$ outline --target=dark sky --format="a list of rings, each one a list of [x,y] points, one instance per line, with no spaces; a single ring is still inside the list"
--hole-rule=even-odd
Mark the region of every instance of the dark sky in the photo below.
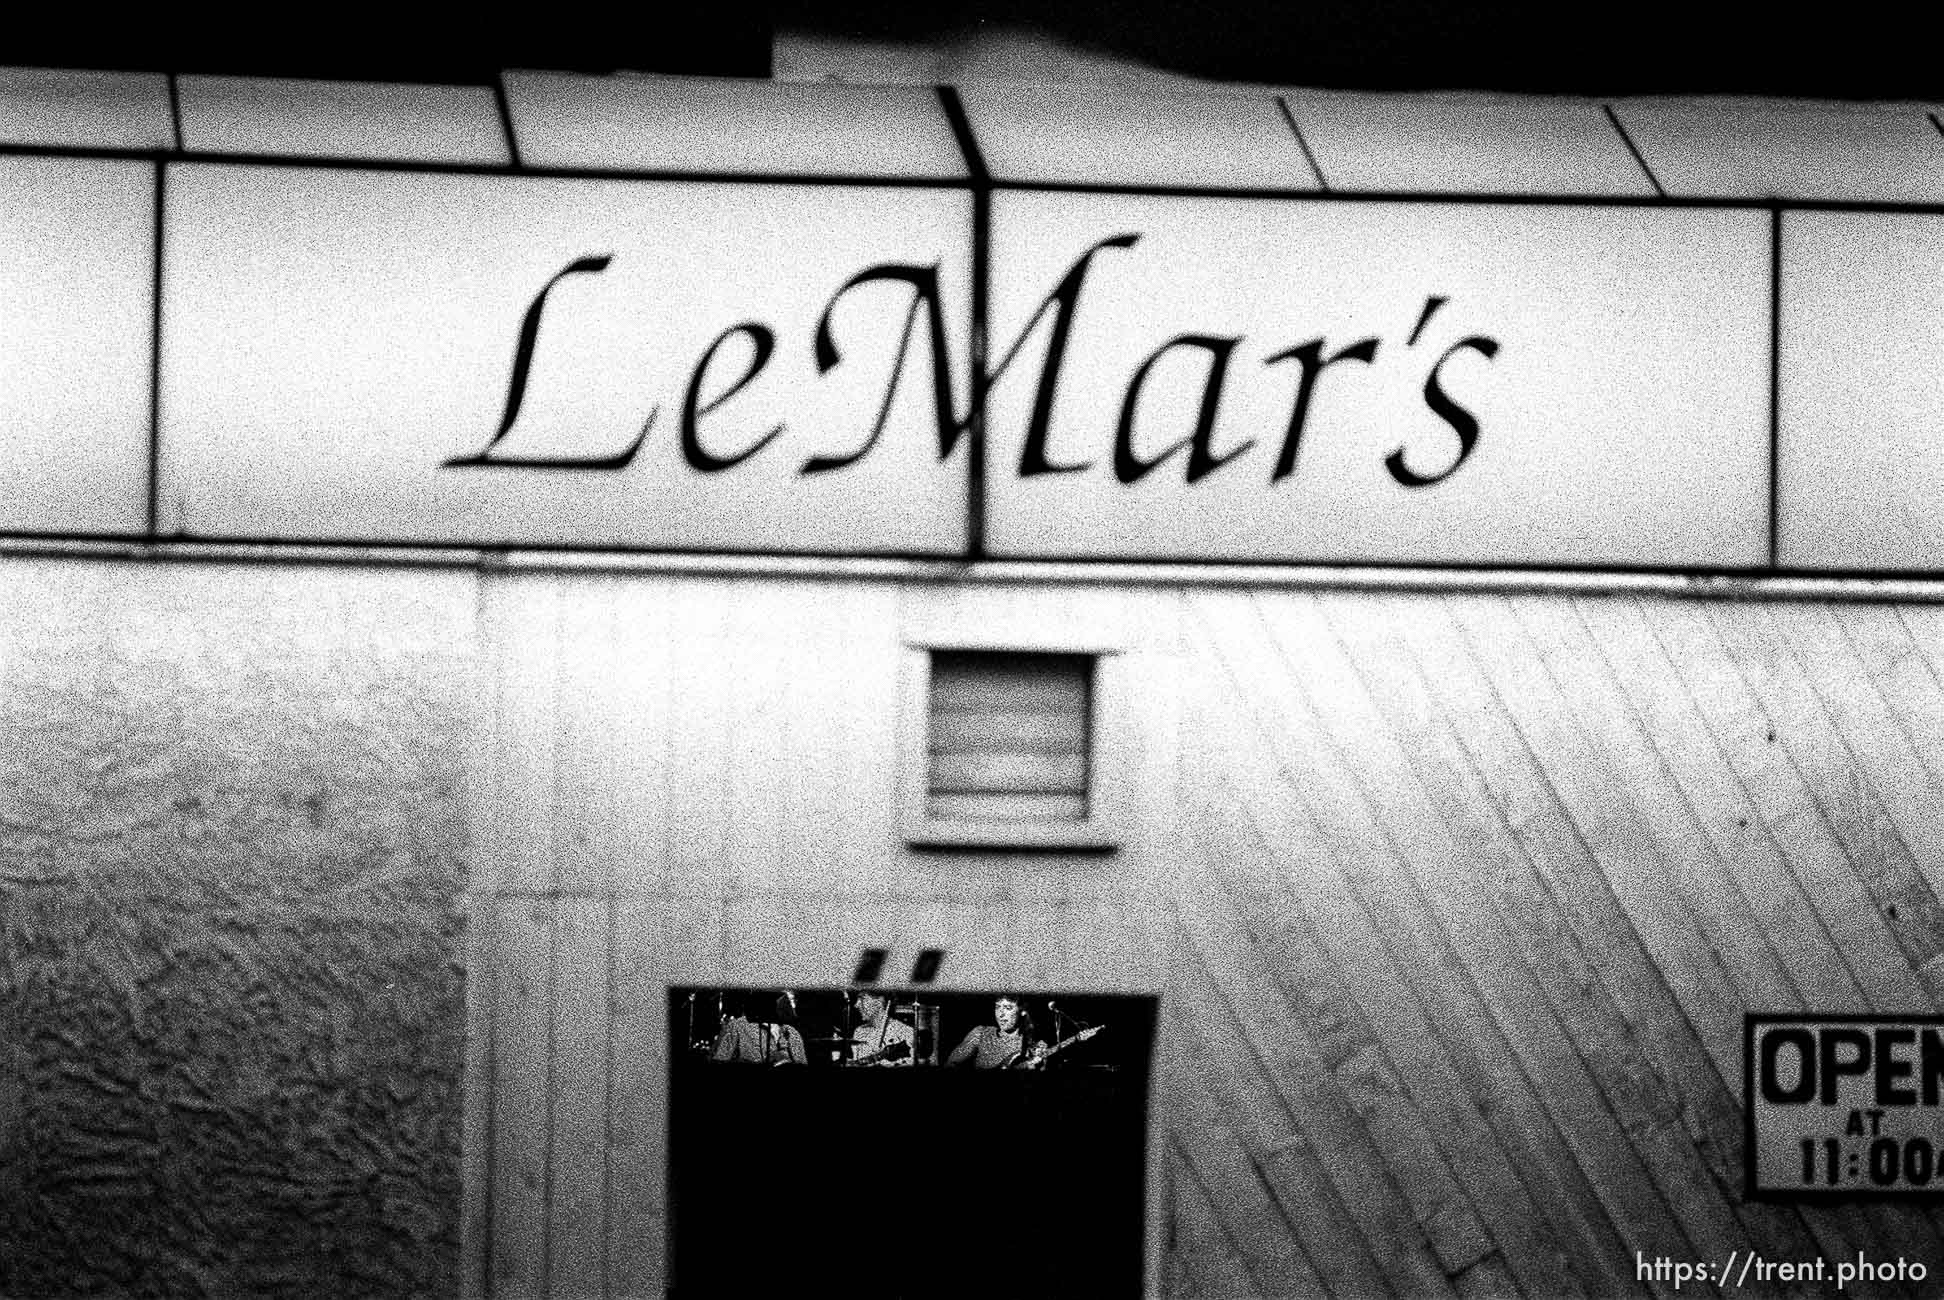
[[[590,5],[569,0],[525,6],[443,9],[362,3],[262,10],[261,21],[225,20],[155,6],[109,19],[93,9],[43,10],[52,20],[0,45],[0,63],[457,81],[485,80],[502,66],[767,75],[772,36],[778,30],[932,42],[978,30],[1030,25],[1072,42],[1201,77],[1371,89],[1465,88],[1578,94],[1723,93],[1944,101],[1944,70],[1916,4],[1837,4],[1810,11],[1777,3],[1647,0],[1625,5],[1499,0],[1470,4],[1432,0],[1330,0],[1275,4],[1234,0],[1076,0],[1060,5],[984,0],[932,5],[884,1],[702,0],[689,12],[660,4]]]
[[[1068,37],[1203,77],[1370,89],[1465,88],[1584,94],[1734,93],[1846,98],[1944,98],[1943,63],[1916,20],[1927,11],[1918,5],[1836,4],[1814,8],[1708,0],[1644,0],[1630,5],[1522,0],[1317,0],[1311,3],[1243,3],[1237,0],[1077,0],[1068,4],[971,3],[913,8],[879,0],[776,5],[771,12],[776,23],[831,31],[929,33],[986,22],[1029,21]]]

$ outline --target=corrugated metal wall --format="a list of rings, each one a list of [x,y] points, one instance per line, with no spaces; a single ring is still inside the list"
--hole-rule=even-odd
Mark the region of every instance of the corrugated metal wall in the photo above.
[[[475,1231],[490,1227],[489,1286],[499,1294],[650,1293],[662,1284],[663,989],[669,982],[841,983],[863,943],[946,946],[948,985],[1153,988],[1163,994],[1151,1173],[1156,1286],[1179,1295],[1600,1294],[1636,1290],[1635,1256],[1904,1257],[1944,1265],[1944,1217],[1898,1204],[1809,1209],[1741,1203],[1740,1019],[1745,1011],[1930,1010],[1944,920],[1937,903],[1944,726],[1944,614],[1926,606],[1728,602],[1641,596],[1356,595],[1226,590],[960,588],[806,580],[532,576],[490,581],[484,605],[499,728],[479,802],[481,862],[492,862],[490,1052],[476,1055],[475,1098],[491,1100],[492,1155],[475,1150]],[[896,660],[903,637],[954,621],[994,636],[1061,625],[1127,644],[1136,748],[1139,815],[1113,858],[913,853],[896,838]]]

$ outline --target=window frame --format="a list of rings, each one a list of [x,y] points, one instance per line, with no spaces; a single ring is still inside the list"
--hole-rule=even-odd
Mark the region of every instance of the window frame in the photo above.
[[[1126,836],[1130,742],[1124,683],[1125,647],[1096,638],[1064,638],[1057,636],[985,636],[976,633],[906,637],[902,643],[900,673],[899,780],[902,836],[908,847],[922,849],[976,848],[1022,850],[1074,850],[1101,853],[1119,850]],[[981,654],[1043,654],[1091,657],[1087,808],[1086,819],[992,819],[935,816],[930,810],[931,668],[933,652]]]

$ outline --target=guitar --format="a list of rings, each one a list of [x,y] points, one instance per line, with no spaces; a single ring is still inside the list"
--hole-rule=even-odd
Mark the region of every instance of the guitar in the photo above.
[[[850,1066],[864,1066],[876,1064],[880,1062],[893,1062],[905,1059],[911,1055],[911,1044],[905,1041],[894,1041],[886,1044],[880,1049],[855,1056],[846,1063]]]
[[[1090,1027],[1062,1040],[1042,1053],[1032,1054],[1016,1052],[1004,1062],[1001,1068],[1012,1069],[1041,1069],[1048,1060],[1064,1049],[1089,1040],[1105,1028],[1105,1024]]]

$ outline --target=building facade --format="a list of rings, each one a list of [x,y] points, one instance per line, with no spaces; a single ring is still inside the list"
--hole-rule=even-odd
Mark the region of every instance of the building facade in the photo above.
[[[1925,1019],[1937,1013],[1944,667],[1937,590],[1944,128],[1928,109],[1028,87],[841,87],[508,73],[496,87],[404,87],[21,71],[0,85],[3,380],[0,861],[0,1291],[624,1295],[737,1287],[682,1244],[672,1154],[688,992],[783,988],[1152,1008],[1138,1045],[1140,1189],[1107,1274],[1165,1295],[1555,1295],[1738,1289],[1720,1268],[1867,1261],[1860,1289],[1919,1295],[1944,1265],[1944,1222],[1927,1196],[1940,1121]],[[973,1134],[948,1112],[912,1123],[883,1210],[942,1185]],[[885,1290],[929,1293],[964,1262],[928,1253],[921,1209]]]

